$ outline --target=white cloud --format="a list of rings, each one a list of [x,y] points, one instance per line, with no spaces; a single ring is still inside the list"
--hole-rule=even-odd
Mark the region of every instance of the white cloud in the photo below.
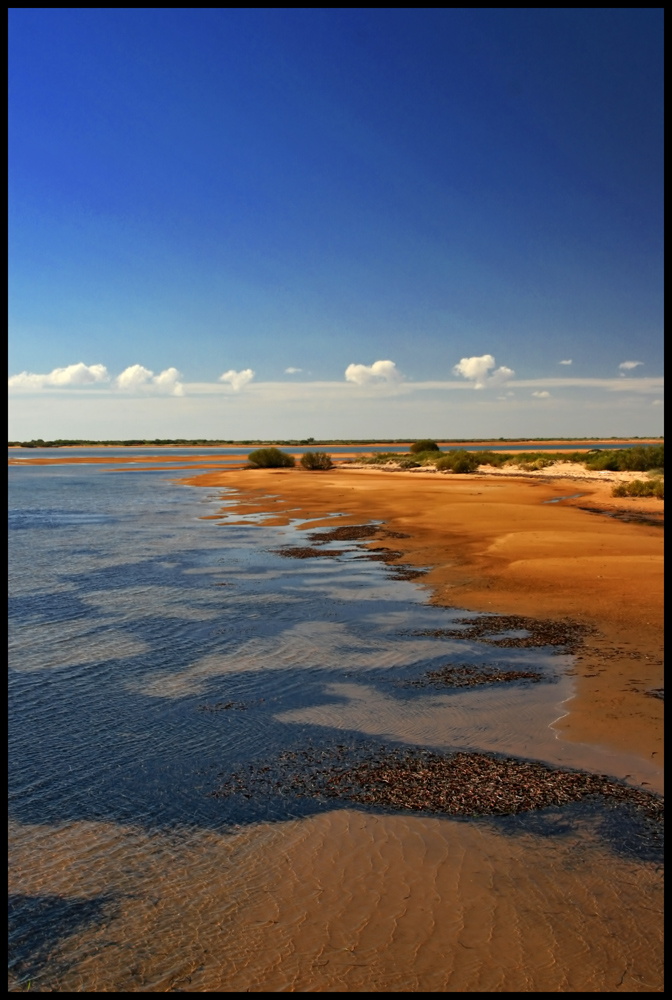
[[[10,377],[7,384],[11,388],[23,388],[36,389],[49,386],[54,387],[70,387],[80,385],[88,385],[105,381],[109,381],[109,375],[105,365],[97,364],[88,366],[81,362],[66,367],[54,369],[50,374],[39,374],[24,372]]]
[[[644,364],[643,362],[639,361],[624,361],[623,363],[619,364],[619,368],[622,372],[629,371],[635,368]]]
[[[561,365],[569,365],[573,364],[572,359],[565,359],[567,360],[562,360],[558,362]]]
[[[538,398],[551,398],[551,393],[547,391],[543,390],[544,391],[533,391],[531,396]]]
[[[299,373],[303,371],[303,369],[297,367],[293,367],[291,366],[285,369],[285,374],[292,374]]]
[[[230,384],[233,390],[237,392],[253,379],[255,374],[253,370],[249,368],[238,372],[232,369],[224,373],[219,377],[219,381]]]
[[[349,364],[345,371],[345,380],[359,385],[363,385],[381,380],[390,383],[400,382],[403,377],[392,360],[378,360],[370,366],[359,364]]]
[[[495,360],[492,355],[488,354],[479,357],[462,358],[460,362],[454,366],[453,373],[474,382],[474,388],[479,389],[501,385],[513,377],[515,372],[504,365],[488,374],[495,365]]]
[[[184,395],[184,387],[179,381],[180,372],[174,367],[166,369],[156,376],[152,371],[139,364],[135,364],[126,368],[115,380],[116,387],[122,390],[131,392],[146,389],[156,388],[170,394],[178,396]]]
[[[184,386],[179,381],[180,373],[175,367],[170,367],[159,374],[152,379],[152,383],[158,387],[167,391],[173,395],[180,396],[184,395]]]
[[[152,371],[139,364],[135,364],[126,368],[117,378],[115,381],[118,388],[131,391],[145,386],[149,384],[153,375]]]

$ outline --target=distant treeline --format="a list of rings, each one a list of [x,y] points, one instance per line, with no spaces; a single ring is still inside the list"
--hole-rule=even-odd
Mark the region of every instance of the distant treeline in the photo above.
[[[36,439],[28,441],[8,441],[8,447],[36,448],[51,448],[81,446],[95,447],[100,446],[130,447],[145,446],[153,447],[162,446],[241,446],[278,445],[282,446],[341,445],[352,445],[356,446],[380,444],[408,445],[413,442],[413,438],[391,439],[308,439],[274,440],[257,439],[243,440],[200,439],[135,439],[113,440],[63,439],[48,440]],[[580,438],[576,437],[564,438],[559,437],[545,438],[492,438],[458,439],[438,438],[442,443],[469,444],[470,442],[500,444],[558,442],[627,442],[641,439],[635,436],[626,438],[613,436],[609,438]],[[642,438],[641,440],[663,440],[662,436],[660,439]]]

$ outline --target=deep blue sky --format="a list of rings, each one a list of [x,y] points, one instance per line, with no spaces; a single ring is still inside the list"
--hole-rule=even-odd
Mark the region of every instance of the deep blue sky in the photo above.
[[[257,382],[283,380],[288,365],[303,369],[294,379],[342,380],[346,365],[391,358],[409,380],[450,379],[459,359],[489,353],[523,380],[560,376],[612,378],[625,359],[643,362],[626,377],[662,375],[662,8],[280,9],[11,8],[10,14],[10,372],[43,373],[78,362],[106,365],[112,377],[134,363],[158,372],[174,365],[186,382],[215,382],[224,370],[253,368]]]

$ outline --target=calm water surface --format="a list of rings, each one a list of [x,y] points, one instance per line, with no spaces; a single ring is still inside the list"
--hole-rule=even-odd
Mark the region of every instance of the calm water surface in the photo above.
[[[305,542],[300,521],[285,528],[228,523],[226,508],[236,495],[185,487],[158,471],[94,466],[10,467],[9,732],[10,892],[10,989],[72,991],[363,991],[660,990],[659,868],[649,848],[588,807],[508,820],[465,821],[379,815],[284,797],[262,801],[213,798],[218,775],[291,749],[373,739],[384,744],[493,750],[624,775],[645,765],[560,741],[552,727],[571,695],[570,657],[408,633],[450,627],[465,612],[429,606],[421,585],[392,579],[388,567],[364,559],[358,543],[338,544],[339,557],[297,561],[273,553],[279,546]],[[448,662],[496,663],[543,671],[547,683],[442,692],[407,683]],[[625,973],[613,927],[630,935]],[[528,956],[531,922],[540,941]]]

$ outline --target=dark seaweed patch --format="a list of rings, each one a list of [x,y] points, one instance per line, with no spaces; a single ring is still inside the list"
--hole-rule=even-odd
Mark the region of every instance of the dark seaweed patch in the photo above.
[[[308,749],[282,754],[274,764],[251,765],[228,776],[211,795],[221,799],[236,794],[249,798],[259,795],[289,795],[323,800],[340,799],[385,809],[418,811],[456,816],[510,815],[597,797],[634,806],[648,819],[663,820],[663,800],[657,795],[620,783],[604,775],[551,767],[543,763],[482,753],[460,752],[444,755],[422,749],[405,750],[366,746],[354,747],[339,745],[332,749]]]
[[[410,686],[419,687],[437,686],[455,688],[491,685],[521,681],[535,682],[553,680],[540,672],[532,670],[525,670],[503,669],[495,666],[485,665],[476,666],[467,664],[447,665],[438,669],[427,671],[422,678],[408,682]]]
[[[271,550],[275,554],[288,558],[301,559],[330,557],[333,558],[343,554],[343,550],[330,550],[322,549],[306,546],[287,546],[279,549]]]
[[[574,652],[580,648],[586,636],[595,630],[589,625],[568,619],[558,620],[548,620],[512,615],[483,615],[476,618],[466,617],[456,619],[456,623],[462,627],[455,629],[435,629],[415,630],[402,633],[414,636],[430,636],[440,638],[448,638],[474,640],[502,648],[537,648],[547,646],[562,647],[562,652]],[[503,632],[525,631],[529,634],[522,636],[502,636]]]
[[[395,564],[392,568],[391,578],[395,580],[401,580],[412,581],[423,577],[430,571],[427,569],[415,569],[406,565]]]
[[[373,537],[385,532],[379,525],[353,525],[351,526],[341,526],[324,531],[317,531],[309,533],[309,538],[312,543],[318,545],[323,545],[332,541],[354,541]]]

